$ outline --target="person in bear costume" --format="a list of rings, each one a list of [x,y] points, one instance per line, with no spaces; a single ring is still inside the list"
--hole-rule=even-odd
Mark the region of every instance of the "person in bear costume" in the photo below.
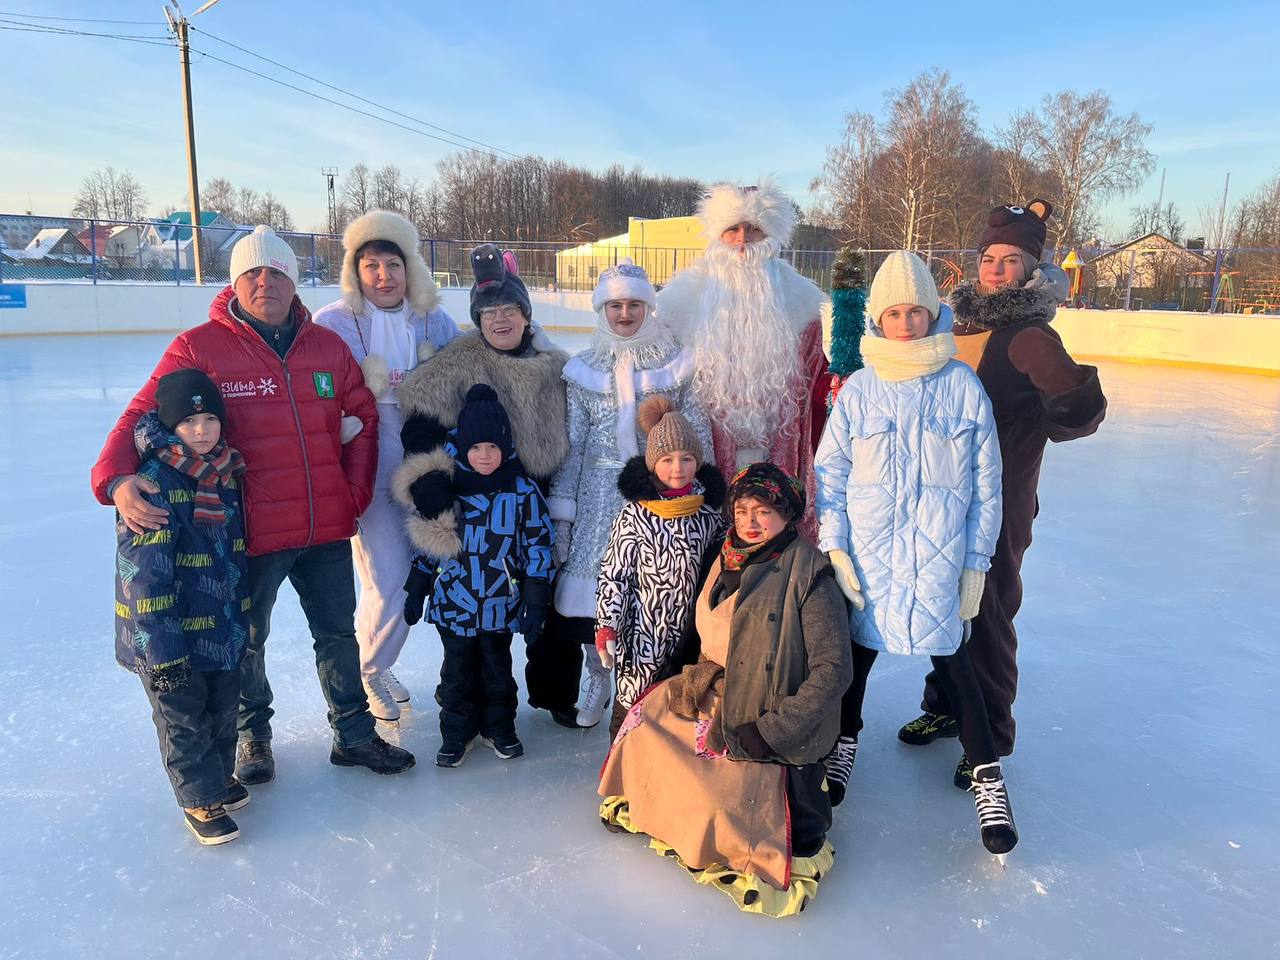
[[[1017,693],[1017,637],[1013,622],[1022,602],[1021,564],[1032,539],[1032,524],[1039,508],[1037,489],[1046,442],[1073,440],[1094,433],[1105,415],[1106,402],[1095,367],[1075,363],[1050,324],[1067,289],[1066,275],[1052,264],[1040,263],[1052,204],[1038,198],[1022,206],[1003,205],[991,210],[979,242],[979,280],[958,286],[951,295],[958,358],[974,368],[992,403],[1000,442],[1003,496],[1002,527],[968,645],[988,711],[998,756],[1012,754],[1016,733],[1011,709]],[[958,733],[954,714],[935,672],[927,677],[922,706],[925,713],[899,730],[901,741],[918,745]],[[963,756],[954,777],[957,786],[968,789],[970,766]]]

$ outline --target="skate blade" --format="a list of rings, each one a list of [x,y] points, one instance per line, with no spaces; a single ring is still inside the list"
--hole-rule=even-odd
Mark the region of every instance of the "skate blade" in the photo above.
[[[1009,854],[994,854],[995,858],[1003,872],[1006,868],[1006,859]]]

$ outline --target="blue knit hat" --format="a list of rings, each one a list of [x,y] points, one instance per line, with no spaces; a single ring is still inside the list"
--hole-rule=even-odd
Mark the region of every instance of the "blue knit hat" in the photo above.
[[[478,443],[492,443],[499,447],[505,461],[513,456],[514,450],[510,421],[493,388],[487,384],[477,383],[467,391],[465,404],[459,412],[455,436],[456,446],[460,459],[465,460],[467,452]]]

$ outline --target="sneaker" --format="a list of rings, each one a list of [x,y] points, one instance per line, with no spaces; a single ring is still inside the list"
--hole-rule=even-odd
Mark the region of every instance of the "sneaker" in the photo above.
[[[382,681],[380,673],[375,673],[371,678],[361,678],[367,696],[369,713],[376,719],[385,722],[394,722],[399,720],[401,712],[399,706]]]
[[[234,777],[243,785],[255,785],[271,782],[275,777],[275,766],[270,741],[239,741]]]
[[[445,743],[437,753],[435,762],[438,767],[452,768],[461,766],[468,754],[475,744],[475,738],[473,738],[464,745],[449,744]]]
[[[839,806],[844,799],[854,763],[858,744],[857,738],[840,735],[832,750],[823,761],[825,769],[831,807]]]
[[[611,689],[612,671],[602,666],[594,655],[588,654],[588,676],[584,685],[585,695],[575,719],[576,725],[581,728],[592,728],[601,721],[612,699]]]
[[[331,750],[330,763],[339,766],[358,766],[365,767],[380,775],[391,775],[403,772],[414,766],[416,761],[412,753],[388,743],[376,734],[370,741],[355,747],[345,747],[334,744]]]
[[[1011,807],[999,760],[973,768],[973,792],[983,845],[992,854],[1002,857],[1015,847],[1018,841],[1018,836],[1012,815]]]
[[[408,704],[411,698],[409,690],[398,679],[390,669],[383,669],[378,676],[394,701],[398,704]]]
[[[238,824],[227,814],[223,803],[217,803],[206,807],[192,808],[184,808],[184,818],[186,826],[201,845],[217,845],[236,839],[239,835]]]
[[[222,804],[226,811],[235,811],[247,806],[250,801],[250,792],[233,776],[228,780],[227,791]]]
[[[953,716],[942,714],[934,714],[926,711],[919,717],[900,728],[897,735],[899,740],[910,745],[927,745],[940,738],[957,737],[959,733],[957,720]]]
[[[973,780],[974,768],[972,763],[963,753],[953,776],[953,782],[956,787],[963,790],[967,790],[971,789]]]
[[[492,738],[480,737],[484,742],[493,749],[498,757],[505,760],[517,758],[523,755],[524,751],[523,745],[516,734],[512,732],[497,735]]]

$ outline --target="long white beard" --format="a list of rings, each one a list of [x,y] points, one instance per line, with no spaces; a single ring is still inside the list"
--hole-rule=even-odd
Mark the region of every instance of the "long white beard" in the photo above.
[[[707,278],[698,309],[696,325],[685,336],[696,362],[695,390],[713,421],[726,430],[738,445],[770,448],[779,434],[793,432],[802,405],[796,389],[800,364],[798,339],[783,310],[778,242],[770,238],[747,245],[743,255],[736,248],[712,241],[705,252]]]

